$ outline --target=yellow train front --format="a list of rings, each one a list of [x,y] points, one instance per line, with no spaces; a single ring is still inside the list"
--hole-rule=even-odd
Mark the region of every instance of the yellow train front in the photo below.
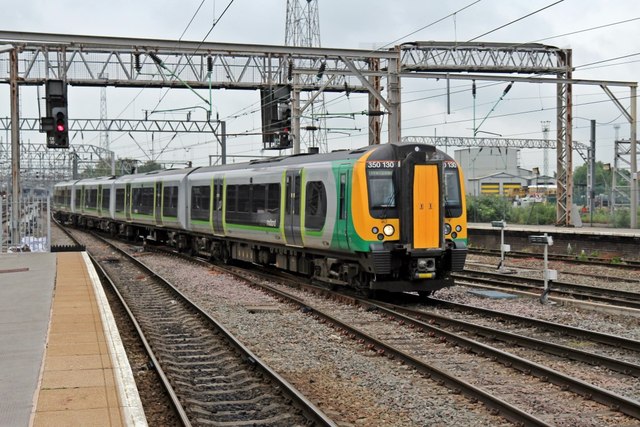
[[[456,162],[443,152],[427,145],[404,145],[386,144],[369,151],[353,164],[352,203],[353,239],[351,249],[361,254],[360,265],[364,267],[361,277],[355,279],[356,286],[376,290],[385,290],[394,292],[415,291],[426,296],[436,290],[453,284],[450,273],[464,268],[467,250],[467,233],[466,212],[462,173]]]

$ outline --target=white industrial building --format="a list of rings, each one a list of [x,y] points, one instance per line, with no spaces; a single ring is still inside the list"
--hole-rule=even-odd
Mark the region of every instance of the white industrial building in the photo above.
[[[513,148],[481,147],[483,148],[468,148],[456,150],[454,155],[456,160],[463,169],[465,177],[465,186],[467,194],[476,196],[484,194],[491,194],[509,196],[522,195],[528,192],[528,188],[536,188],[536,193],[543,187],[555,187],[556,182],[554,178],[540,175],[539,171],[524,169],[519,166],[521,150]]]

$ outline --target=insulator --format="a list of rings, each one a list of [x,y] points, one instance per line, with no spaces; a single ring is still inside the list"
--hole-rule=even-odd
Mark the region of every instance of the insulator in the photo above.
[[[207,70],[210,74],[212,72],[213,68],[213,60],[211,56],[208,56],[207,59]]]
[[[161,65],[162,65],[162,60],[153,52],[148,52],[149,57],[151,57],[151,58],[156,64]]]
[[[324,73],[326,69],[326,62],[322,62],[319,68],[317,75],[317,79],[321,79],[322,78]]]
[[[136,71],[139,72],[141,71],[140,56],[140,54],[139,53],[135,53],[134,56],[134,66]]]
[[[288,77],[287,75],[288,81],[290,81],[292,80],[293,70],[293,61],[291,60],[289,60],[288,69]]]

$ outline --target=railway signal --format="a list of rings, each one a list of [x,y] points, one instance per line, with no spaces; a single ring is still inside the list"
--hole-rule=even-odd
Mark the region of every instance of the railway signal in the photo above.
[[[46,132],[46,144],[48,148],[69,148],[68,122],[67,105],[67,87],[65,82],[61,80],[47,80],[45,87],[46,111],[46,117],[41,117],[41,132]]]

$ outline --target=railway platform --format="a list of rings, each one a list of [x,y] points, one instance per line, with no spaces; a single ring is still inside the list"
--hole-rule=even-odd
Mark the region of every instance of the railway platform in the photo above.
[[[602,257],[636,260],[640,259],[638,248],[640,244],[640,229],[622,229],[602,227],[592,227],[587,224],[582,227],[558,227],[551,225],[531,225],[507,224],[505,231],[505,243],[511,245],[512,250],[538,252],[543,249],[539,246],[531,246],[528,239],[529,235],[540,235],[546,233],[553,237],[554,245],[549,247],[549,253],[577,255],[584,254],[588,256],[595,255]],[[470,245],[479,248],[495,249],[500,247],[501,229],[493,227],[491,223],[468,223]]]
[[[82,252],[61,252],[57,253],[30,253],[0,254],[0,426],[146,426],[146,421],[130,367],[110,309],[96,273],[86,253]]]
[[[633,237],[640,238],[640,229],[612,228],[597,226],[591,227],[588,223],[580,227],[557,227],[553,225],[533,225],[507,224],[507,230],[526,232],[533,234],[538,234],[546,232],[549,234],[578,234],[599,236],[610,235],[622,237]],[[468,223],[469,229],[496,229],[489,223]]]

